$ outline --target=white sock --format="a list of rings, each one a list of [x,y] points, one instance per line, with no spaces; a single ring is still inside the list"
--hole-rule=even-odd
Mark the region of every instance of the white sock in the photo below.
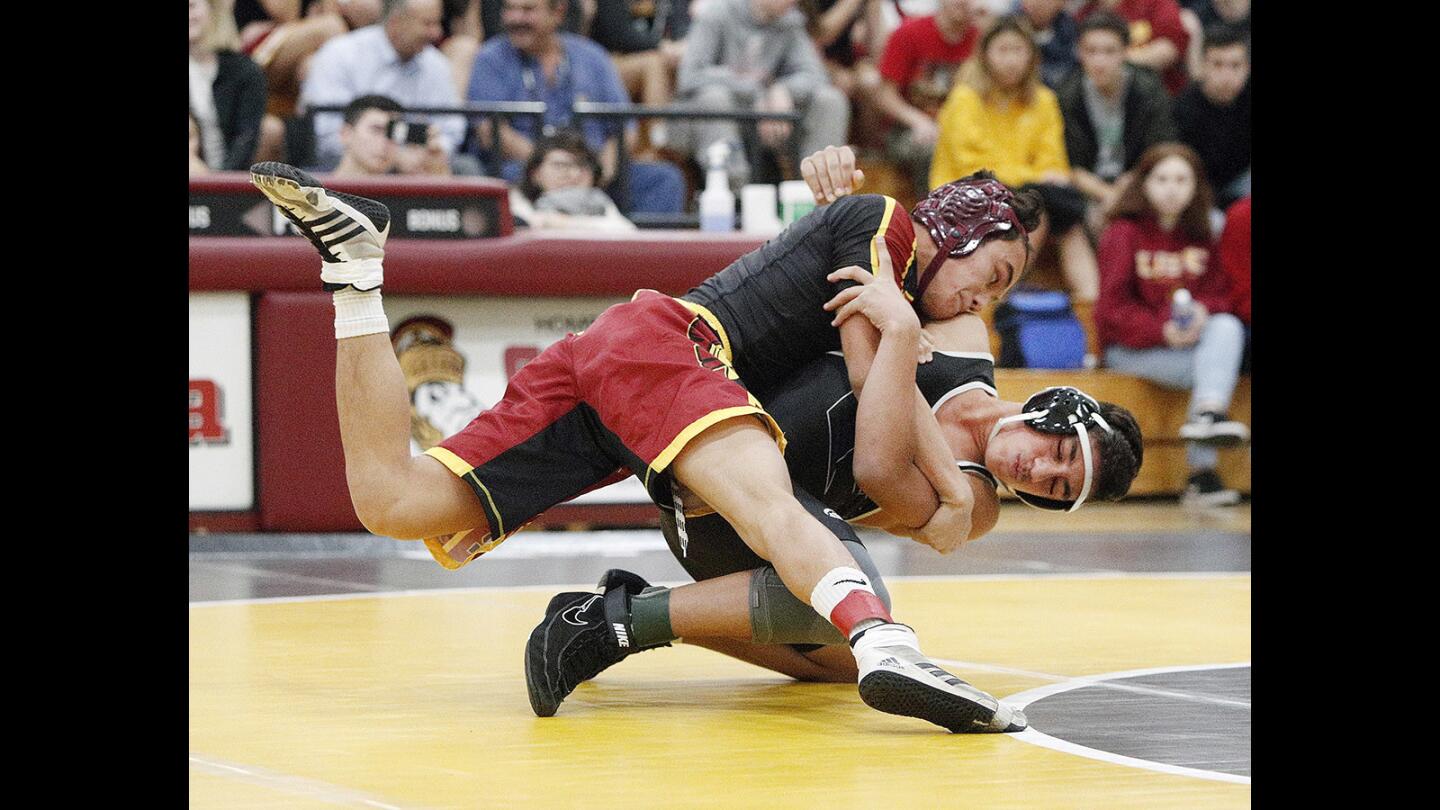
[[[337,340],[347,338],[379,333],[389,333],[388,320],[383,309],[381,294],[379,289],[362,292],[352,289],[345,289],[333,293],[333,302],[335,309],[335,336]]]
[[[849,639],[858,630],[870,625],[873,618],[886,622],[891,620],[865,573],[851,567],[843,566],[833,569],[822,577],[812,591],[810,604],[814,610],[833,624]],[[864,595],[852,596],[857,590]]]

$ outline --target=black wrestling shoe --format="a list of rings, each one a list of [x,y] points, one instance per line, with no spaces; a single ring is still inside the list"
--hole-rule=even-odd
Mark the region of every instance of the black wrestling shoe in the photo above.
[[[581,683],[592,678],[629,655],[642,649],[634,646],[630,612],[630,598],[650,586],[642,577],[626,571],[611,569],[604,574],[599,583],[600,593],[569,592],[556,595],[548,605],[545,618],[530,634],[525,653],[525,671],[530,702],[535,713],[541,717],[553,716],[564,699]],[[671,646],[667,643],[643,648]]]
[[[1028,724],[1024,714],[962,680],[925,658],[918,648],[918,642],[912,629],[904,625],[891,623],[874,626],[860,632],[851,642],[859,670],[859,692],[865,704],[882,712],[919,718],[939,725],[954,733],[987,733],[1024,731]]]
[[[390,214],[386,205],[367,198],[328,190],[314,177],[290,165],[277,162],[262,162],[251,166],[251,181],[312,244],[320,253],[323,263],[321,276],[324,290],[335,291],[350,287],[362,291],[377,290],[383,283],[382,258],[390,224]]]

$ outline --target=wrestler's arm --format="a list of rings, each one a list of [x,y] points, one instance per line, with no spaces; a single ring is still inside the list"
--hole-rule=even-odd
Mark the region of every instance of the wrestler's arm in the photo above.
[[[944,552],[951,551],[965,541],[977,539],[992,530],[998,519],[999,501],[994,489],[976,476],[960,472],[934,416],[926,406],[923,396],[916,396],[917,411],[912,446],[917,454],[911,468],[920,470],[921,458],[942,468],[947,475],[941,479],[951,488],[947,497],[932,489],[932,479],[927,475],[922,479],[906,478],[903,486],[916,488],[916,492],[892,493],[885,489],[883,481],[860,485],[882,509],[857,523],[916,540]],[[936,349],[946,351],[989,352],[989,339],[985,326],[978,316],[966,314],[944,322],[933,322],[925,327]],[[915,524],[913,514],[889,512],[886,507],[919,499],[930,505],[932,495],[937,499],[924,524]],[[860,437],[876,429],[892,428],[888,441],[897,441],[893,424],[865,422],[857,418],[857,460],[862,456]],[[872,381],[892,389],[900,384],[899,378],[873,377]],[[965,396],[951,400],[942,407],[948,409],[964,407]],[[884,494],[878,499],[872,489]]]
[[[858,402],[852,467],[857,485],[900,526],[911,529],[932,526],[922,541],[942,551],[949,551],[971,536],[967,515],[975,500],[970,485],[959,471],[914,381],[919,321],[892,281],[887,254],[881,248],[881,271],[873,274],[858,268],[845,268],[830,275],[832,281],[856,281],[857,285],[844,290],[825,305],[835,314],[852,386]],[[879,344],[873,354],[868,349],[876,334]],[[917,428],[928,420],[928,429]]]

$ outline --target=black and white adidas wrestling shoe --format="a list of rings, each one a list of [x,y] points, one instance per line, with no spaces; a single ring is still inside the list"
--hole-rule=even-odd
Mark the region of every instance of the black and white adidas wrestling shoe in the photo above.
[[[987,693],[977,689],[930,661],[920,652],[917,638],[910,627],[899,624],[880,624],[860,632],[851,642],[859,670],[859,691],[864,703],[880,711],[927,720],[956,733],[1022,732],[1028,724],[1023,712],[1006,705]]]
[[[377,289],[382,286],[384,245],[390,227],[390,214],[386,205],[370,199],[325,189],[316,178],[290,165],[277,162],[262,162],[251,166],[251,181],[317,249],[323,261],[321,276],[325,291],[336,291],[350,287],[360,291]]]

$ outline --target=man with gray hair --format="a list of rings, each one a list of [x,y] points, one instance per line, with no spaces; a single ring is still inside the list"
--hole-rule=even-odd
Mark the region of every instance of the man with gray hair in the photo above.
[[[677,99],[695,108],[784,112],[799,111],[803,116],[795,133],[786,121],[763,121],[757,127],[760,144],[748,144],[753,161],[755,146],[766,146],[780,155],[791,154],[791,137],[799,137],[799,154],[808,154],[846,142],[850,118],[849,99],[831,84],[817,51],[806,30],[805,21],[794,0],[712,0],[691,24],[677,77]],[[732,184],[745,183],[747,166],[739,159],[741,140],[737,124],[726,120],[699,120],[692,125],[693,142],[687,145],[700,156],[715,141],[730,143]]]
[[[460,101],[451,76],[450,64],[433,44],[441,35],[442,0],[384,0],[380,22],[331,39],[315,54],[301,92],[301,106],[344,105],[363,95],[385,95],[405,107],[457,107]],[[333,169],[339,162],[344,151],[340,138],[342,116],[338,112],[315,115],[317,167],[323,170]],[[452,157],[465,135],[464,116],[444,116],[433,119],[445,154]],[[479,173],[455,167],[465,174]]]

